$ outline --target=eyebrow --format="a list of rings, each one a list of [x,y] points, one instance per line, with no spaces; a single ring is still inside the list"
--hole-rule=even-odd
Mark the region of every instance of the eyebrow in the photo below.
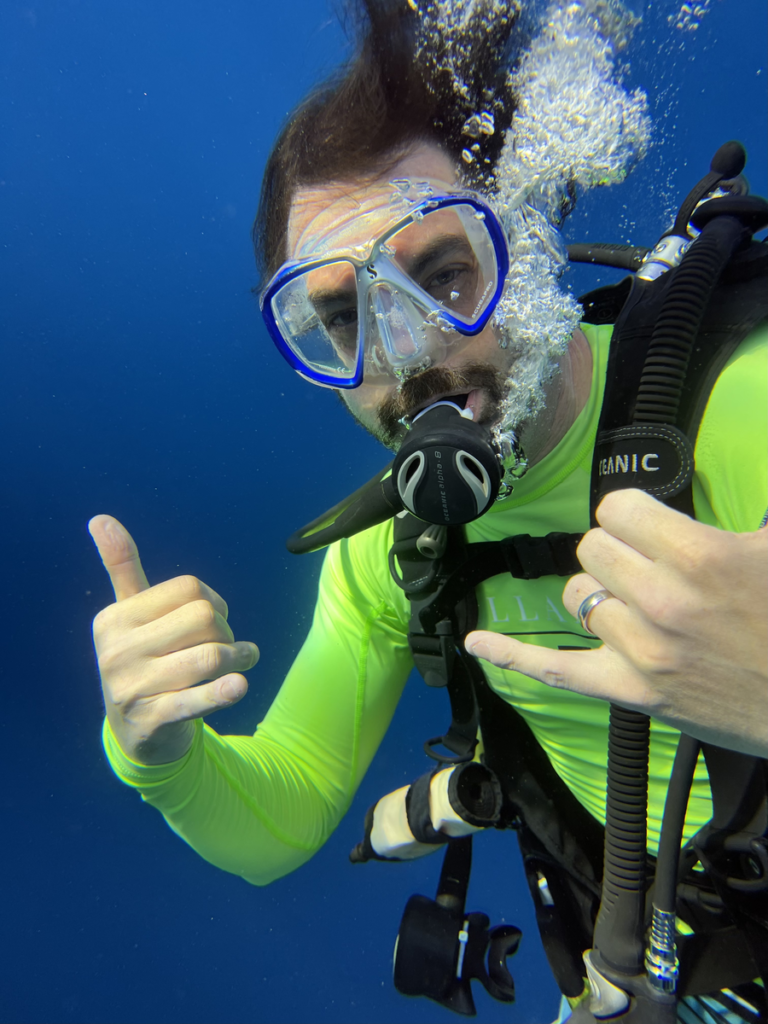
[[[407,274],[415,279],[422,274],[436,261],[454,253],[467,253],[474,258],[474,251],[466,236],[446,234],[432,239],[423,249],[408,262],[404,269]],[[322,289],[309,293],[308,297],[317,315],[321,317],[349,305],[356,306],[357,300],[357,290],[341,288],[337,289]]]
[[[357,307],[357,289],[320,289],[315,292],[309,293],[308,297],[317,315],[321,316],[350,305]]]
[[[433,239],[410,261],[405,269],[409,276],[415,279],[423,273],[434,262],[443,257],[455,253],[468,253],[474,257],[473,249],[466,237],[458,235],[442,235]]]

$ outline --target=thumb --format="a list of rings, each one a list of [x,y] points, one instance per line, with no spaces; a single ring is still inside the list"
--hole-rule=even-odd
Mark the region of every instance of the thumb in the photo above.
[[[141,564],[137,547],[132,537],[119,521],[108,515],[97,515],[88,522],[88,528],[95,543],[113,586],[116,601],[118,602],[148,589],[149,585]]]
[[[504,635],[482,630],[477,630],[468,634],[464,642],[465,650],[470,654],[490,662],[498,667],[511,668],[514,654],[521,645],[518,641]]]

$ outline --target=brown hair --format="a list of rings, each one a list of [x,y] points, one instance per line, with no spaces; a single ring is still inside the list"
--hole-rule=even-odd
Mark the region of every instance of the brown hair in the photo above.
[[[499,4],[498,0],[482,0],[474,6],[472,18],[462,33],[461,45],[445,53],[446,43],[435,42],[427,54],[418,50],[418,18],[436,18],[434,0],[422,0],[419,11],[411,0],[350,0],[344,10],[356,41],[354,57],[333,76],[315,88],[291,114],[277,138],[266,164],[252,236],[260,275],[264,283],[286,259],[286,232],[292,198],[300,186],[377,176],[420,140],[434,141],[459,161],[463,149],[473,141],[461,132],[468,115],[484,109],[494,113],[495,133],[483,138],[482,154],[465,168],[467,183],[487,186],[515,108],[505,83],[511,58],[511,39],[517,13],[515,1]],[[462,96],[455,87],[454,73],[466,84]],[[429,33],[439,41],[439,33]]]

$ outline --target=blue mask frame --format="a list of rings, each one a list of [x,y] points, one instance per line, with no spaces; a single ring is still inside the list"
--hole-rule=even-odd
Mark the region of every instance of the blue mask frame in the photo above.
[[[498,304],[505,286],[510,260],[506,235],[497,217],[488,204],[475,193],[459,192],[448,194],[435,194],[413,205],[405,215],[373,242],[368,258],[362,259],[345,251],[336,251],[320,257],[312,257],[286,262],[275,274],[260,297],[260,308],[267,329],[278,350],[294,370],[314,384],[337,389],[353,389],[359,387],[364,378],[366,343],[366,320],[363,308],[367,300],[367,288],[361,277],[371,267],[380,270],[382,278],[397,285],[405,294],[417,296],[419,305],[438,318],[440,326],[467,336],[476,336],[486,327]],[[382,249],[390,238],[409,224],[418,221],[426,214],[459,205],[473,207],[483,217],[494,251],[497,268],[496,288],[488,303],[475,321],[470,323],[456,315],[446,306],[436,301],[409,279]],[[356,361],[353,374],[343,377],[324,373],[309,365],[299,356],[283,335],[273,308],[273,298],[291,281],[303,274],[337,262],[340,258],[356,267],[359,308]]]

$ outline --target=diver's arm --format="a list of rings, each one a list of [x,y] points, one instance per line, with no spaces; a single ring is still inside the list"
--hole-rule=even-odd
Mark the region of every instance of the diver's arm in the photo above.
[[[192,746],[182,758],[171,764],[145,766],[127,757],[107,723],[103,740],[111,765],[123,782],[139,790],[143,798],[162,812],[171,827],[205,859],[256,884],[264,884],[293,870],[308,859],[325,842],[345,812],[387,728],[412,663],[403,630],[403,611],[394,612],[380,595],[366,590],[359,580],[366,575],[366,558],[377,564],[383,552],[373,551],[371,539],[362,537],[332,548],[324,564],[313,627],[266,717],[253,736],[220,736],[199,721],[194,726]],[[384,553],[389,540],[381,541]]]
[[[766,332],[763,327],[742,345],[725,369],[711,395],[697,440],[694,498],[698,523],[638,491],[616,491],[605,497],[596,514],[601,527],[586,534],[577,554],[586,572],[568,581],[563,603],[574,616],[585,597],[604,587],[617,598],[598,604],[589,615],[589,626],[604,642],[604,647],[588,652],[552,651],[482,631],[469,636],[468,649],[501,667],[512,668],[541,681],[640,710],[705,741],[766,758],[768,750],[768,528],[759,529],[768,501],[766,474]]]

